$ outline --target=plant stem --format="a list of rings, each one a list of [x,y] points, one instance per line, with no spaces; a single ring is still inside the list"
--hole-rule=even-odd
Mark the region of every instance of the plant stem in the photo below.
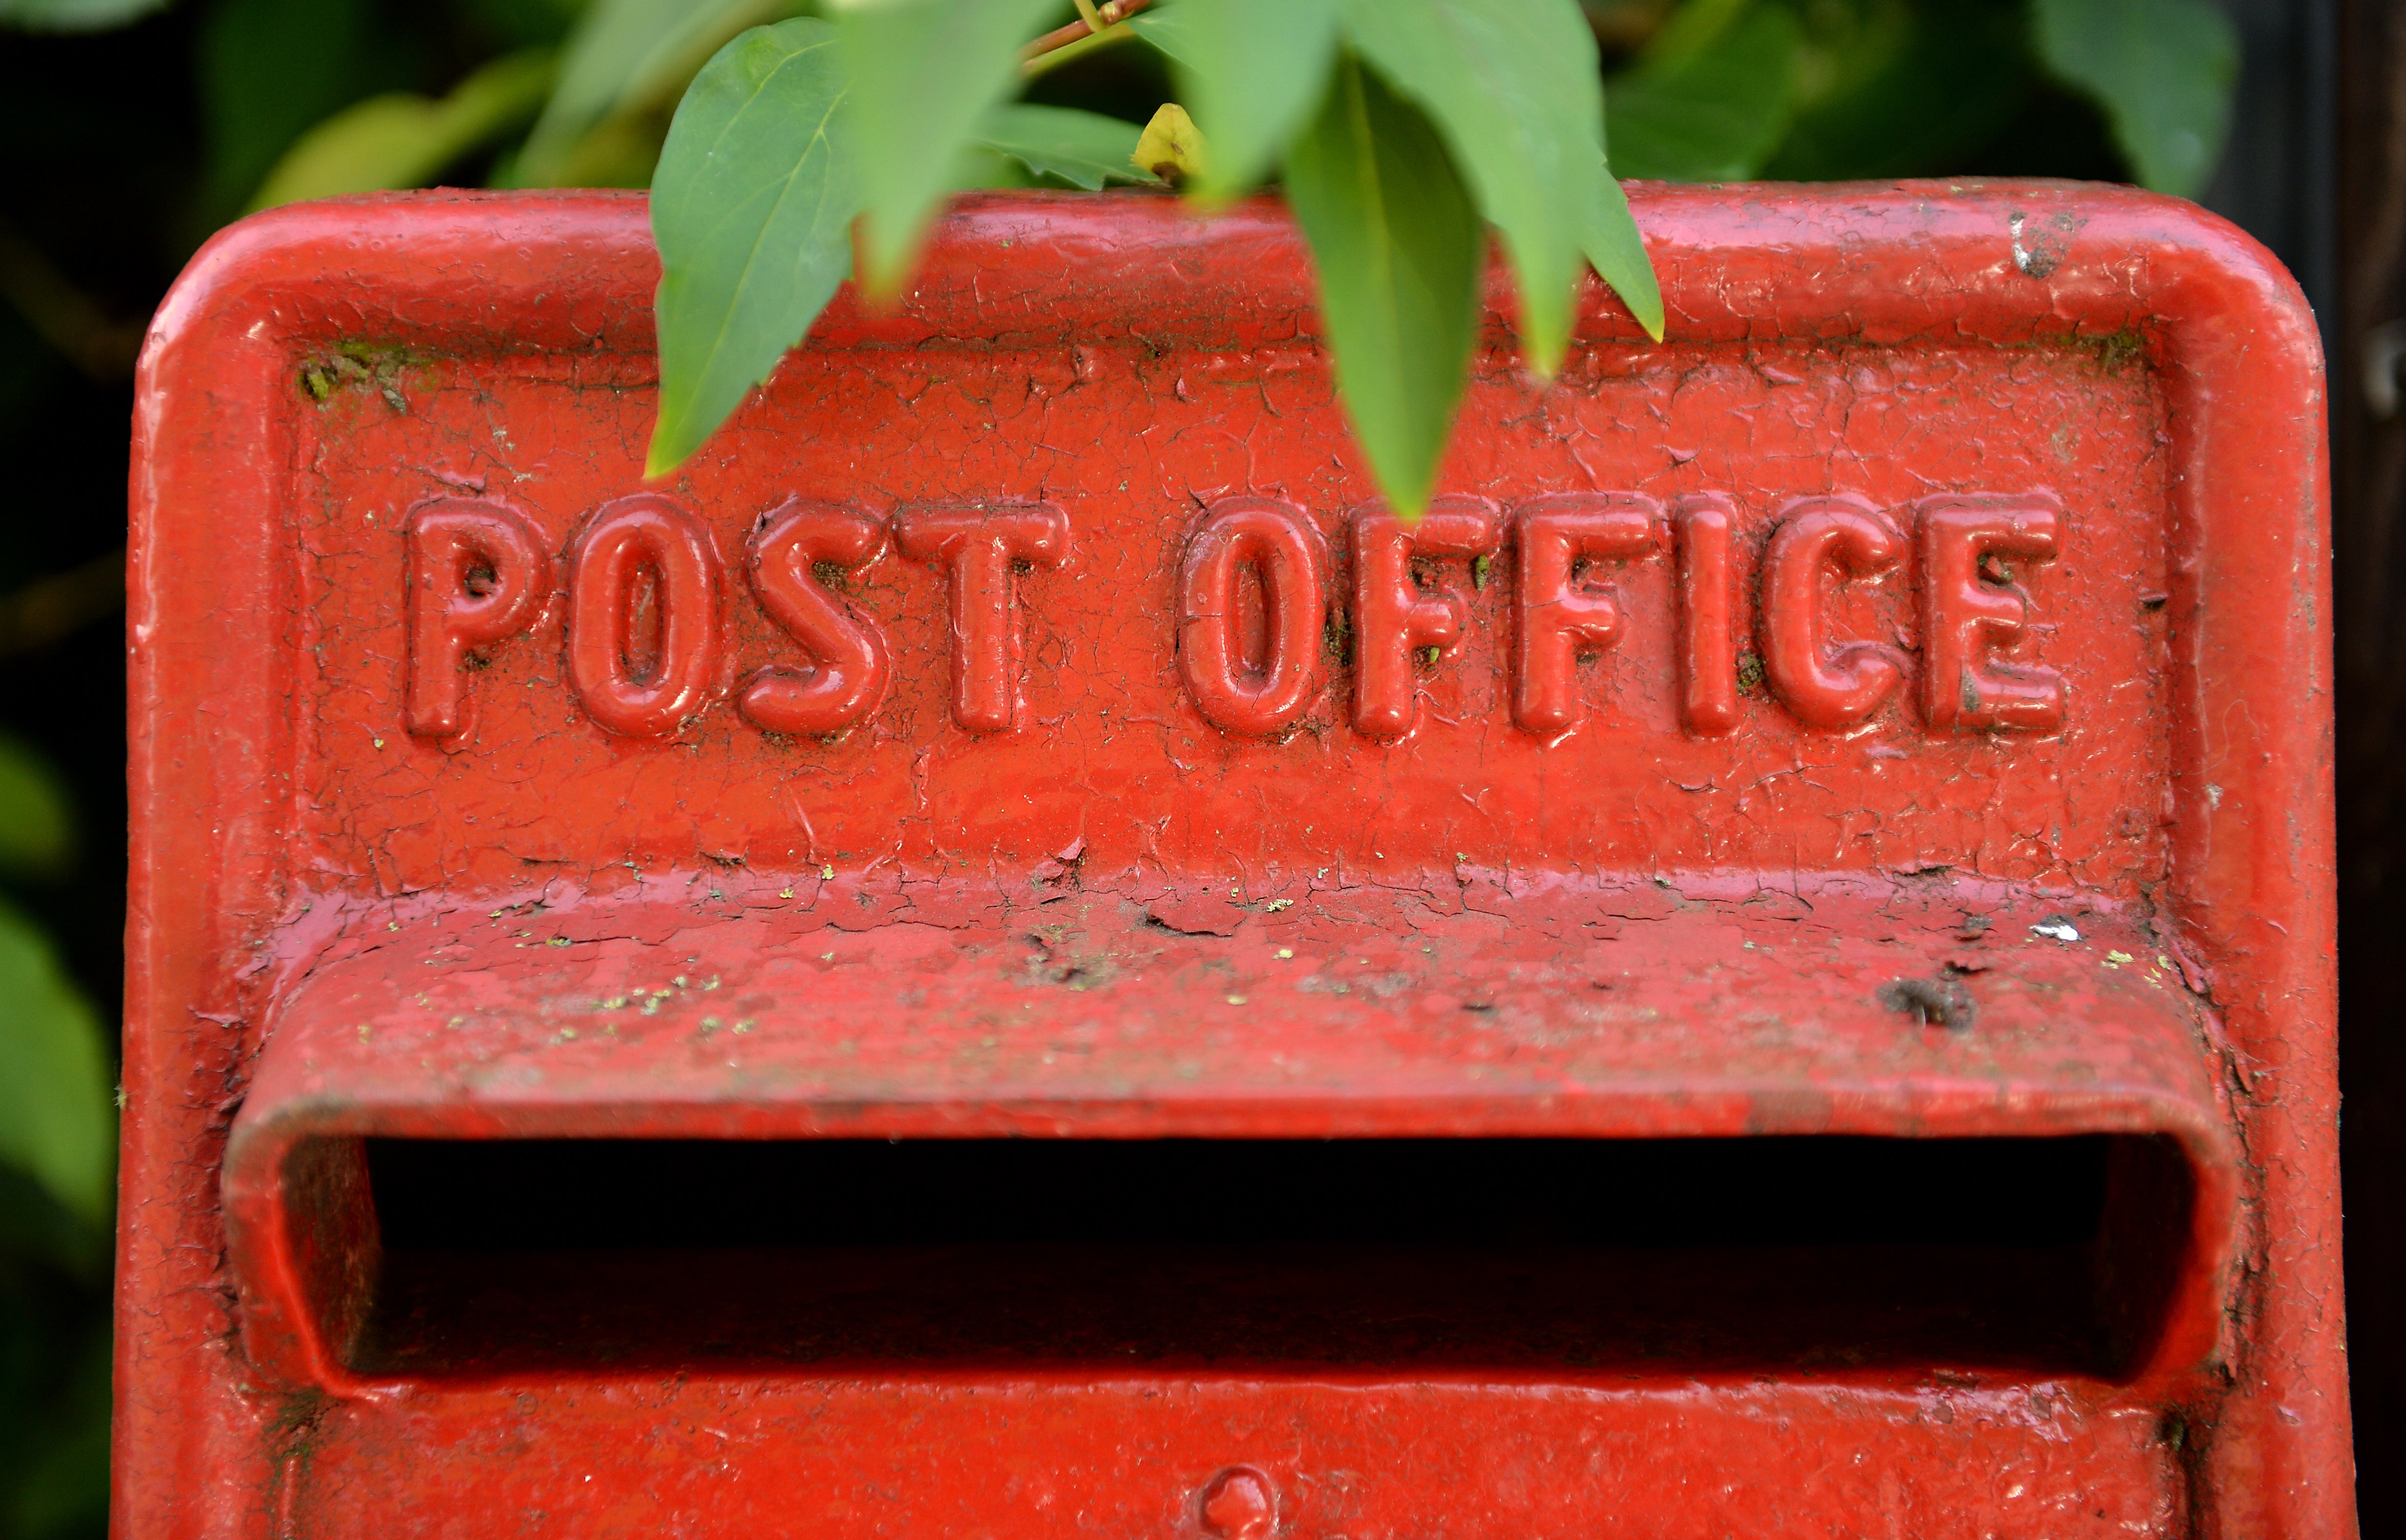
[[[1090,38],[1114,40],[1125,35],[1116,24],[1147,5],[1150,0],[1111,0],[1094,9],[1091,21],[1083,14],[1081,19],[1037,38],[1021,49],[1022,69],[1033,74],[1036,61]],[[1082,14],[1090,8],[1087,4],[1081,4]],[[1062,61],[1047,60],[1046,67]]]
[[[0,657],[11,657],[58,641],[123,608],[125,594],[125,548],[120,547],[64,572],[51,574],[0,596]]]
[[[111,386],[131,374],[147,329],[142,323],[119,322],[106,315],[98,302],[70,283],[56,266],[10,225],[0,220],[0,298],[14,306],[32,329],[92,381]]]

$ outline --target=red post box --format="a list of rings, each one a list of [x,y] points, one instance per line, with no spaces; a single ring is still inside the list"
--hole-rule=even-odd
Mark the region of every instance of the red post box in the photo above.
[[[686,472],[645,486],[655,264],[641,200],[610,195],[389,197],[262,215],[213,242],[160,313],[142,369],[133,487],[133,868],[118,1470],[119,1533],[147,1540],[361,1535],[2341,1536],[2353,1528],[2337,1226],[2322,390],[2314,326],[2290,281],[2244,236],[2182,203],[2065,185],[1640,191],[1672,337],[1648,346],[1596,290],[1562,376],[1533,383],[1493,331],[1429,515],[1408,525],[1373,502],[1333,398],[1303,247],[1274,204],[1203,220],[1155,196],[973,198],[941,226],[916,290],[885,315],[839,305]]]

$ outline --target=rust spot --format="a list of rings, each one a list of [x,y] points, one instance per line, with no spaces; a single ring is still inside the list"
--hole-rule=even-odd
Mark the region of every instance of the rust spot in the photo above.
[[[1974,1024],[1977,1009],[1968,990],[1951,980],[1901,979],[1882,987],[1876,995],[1880,1003],[1888,1009],[1916,1017],[1918,1024],[1968,1030]]]

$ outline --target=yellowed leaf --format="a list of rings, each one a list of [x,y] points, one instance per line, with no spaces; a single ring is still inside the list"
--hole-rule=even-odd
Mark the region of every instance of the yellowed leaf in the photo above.
[[[554,63],[549,50],[534,49],[499,59],[475,71],[441,101],[407,92],[388,93],[358,102],[316,125],[289,148],[252,197],[250,211],[314,198],[425,185],[464,156],[530,120],[541,106],[553,79]]]
[[[1175,188],[1202,174],[1206,162],[1206,148],[1201,134],[1182,106],[1174,103],[1163,105],[1142,132],[1132,159],[1136,165]]]

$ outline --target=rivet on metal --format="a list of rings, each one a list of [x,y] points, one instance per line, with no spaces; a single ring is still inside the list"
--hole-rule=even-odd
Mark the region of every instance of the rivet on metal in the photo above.
[[[1264,1473],[1248,1466],[1232,1466],[1218,1473],[1202,1490],[1200,1500],[1201,1526],[1205,1533],[1225,1540],[1267,1540],[1277,1528],[1277,1491]]]

